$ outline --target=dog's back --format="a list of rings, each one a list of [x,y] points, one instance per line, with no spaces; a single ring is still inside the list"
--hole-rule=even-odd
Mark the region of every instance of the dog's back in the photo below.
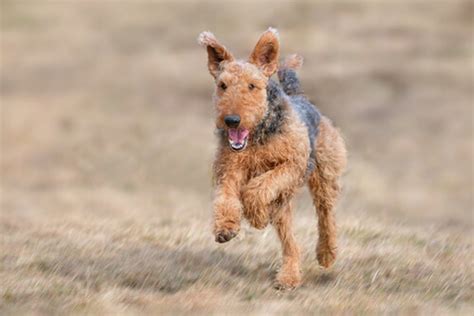
[[[319,125],[321,118],[321,114],[315,105],[310,102],[303,92],[300,82],[296,73],[296,70],[301,67],[303,60],[301,56],[295,54],[287,57],[285,61],[280,65],[280,69],[278,71],[278,75],[279,81],[283,90],[288,96],[291,105],[293,109],[298,115],[299,119],[304,123],[308,131],[308,136],[311,148],[310,158],[308,164],[308,173],[314,170],[316,161],[315,152],[315,142],[319,129]]]

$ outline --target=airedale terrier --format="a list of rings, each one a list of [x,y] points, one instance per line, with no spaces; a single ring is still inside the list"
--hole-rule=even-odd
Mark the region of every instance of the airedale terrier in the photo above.
[[[238,60],[209,32],[202,32],[197,41],[206,48],[208,55],[208,68],[216,83],[214,100],[217,117],[216,125],[220,141],[214,167],[215,184],[214,213],[214,228],[215,240],[220,243],[229,241],[239,232],[242,215],[257,229],[263,229],[270,223],[274,226],[282,244],[283,262],[277,277],[277,286],[284,288],[293,288],[301,284],[300,253],[292,231],[292,211],[291,200],[296,190],[307,182],[318,214],[319,237],[316,252],[319,263],[325,267],[332,266],[336,256],[336,231],[334,208],[340,192],[339,179],[346,165],[346,148],[342,137],[329,119],[321,115],[318,110],[304,95],[295,71],[303,64],[300,55],[291,55],[279,66],[279,37],[276,29],[270,28],[262,34],[248,60]],[[277,70],[279,83],[270,78]]]

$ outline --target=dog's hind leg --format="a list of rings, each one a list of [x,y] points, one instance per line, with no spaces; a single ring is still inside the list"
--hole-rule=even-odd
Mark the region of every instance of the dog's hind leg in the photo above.
[[[345,168],[346,162],[346,150],[344,142],[338,131],[326,117],[322,117],[319,134],[317,139],[316,150],[316,168],[310,176],[308,181],[309,187],[316,209],[318,217],[318,221],[319,237],[316,250],[318,262],[325,267],[331,266],[335,260],[337,251],[336,229],[334,209],[340,193],[340,188],[339,179]]]
[[[285,206],[276,212],[272,222],[275,228],[281,243],[283,255],[282,265],[277,276],[277,287],[284,289],[297,287],[301,282],[300,259],[300,253],[299,248],[295,240],[292,229],[292,208],[290,203],[288,201]]]

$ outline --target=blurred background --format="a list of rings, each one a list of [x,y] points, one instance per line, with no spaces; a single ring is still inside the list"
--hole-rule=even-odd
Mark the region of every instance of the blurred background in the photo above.
[[[473,103],[473,2],[466,0],[408,1],[175,1],[1,1],[1,160],[2,308],[7,311],[29,308],[47,311],[80,307],[101,313],[156,305],[166,310],[220,311],[221,297],[229,296],[225,307],[266,313],[257,303],[265,302],[276,311],[314,311],[315,306],[330,311],[335,309],[392,310],[401,305],[423,311],[472,311]],[[211,166],[216,146],[212,103],[213,81],[207,70],[207,54],[195,41],[200,31],[209,30],[238,57],[246,59],[261,33],[271,25],[279,29],[282,55],[297,52],[306,58],[300,74],[304,90],[324,114],[332,118],[345,136],[349,152],[349,167],[344,179],[344,195],[338,207],[341,259],[329,275],[314,269],[315,218],[306,188],[298,197],[295,225],[298,239],[302,241],[309,285],[290,297],[276,298],[269,288],[270,272],[278,268],[279,248],[275,235],[244,229],[241,239],[225,247],[214,245],[211,233]],[[394,281],[391,269],[384,280],[373,279],[373,271],[403,266],[407,269]],[[352,294],[354,289],[366,294],[356,299]],[[391,255],[403,261],[384,262]],[[140,261],[140,268],[122,262]],[[364,282],[379,284],[374,288],[363,286]],[[422,284],[405,283],[420,278]],[[317,298],[310,286],[318,286]],[[381,301],[369,300],[377,294]]]

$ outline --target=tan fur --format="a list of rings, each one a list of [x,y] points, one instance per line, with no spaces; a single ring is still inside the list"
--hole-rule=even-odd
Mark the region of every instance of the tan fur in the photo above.
[[[283,263],[277,277],[279,288],[293,288],[301,284],[300,253],[292,232],[292,216],[291,199],[298,188],[304,184],[308,161],[311,150],[306,128],[299,120],[289,104],[286,104],[288,112],[287,121],[280,133],[274,135],[263,145],[257,146],[250,143],[244,151],[233,152],[227,144],[220,144],[214,165],[216,185],[214,201],[214,233],[217,242],[227,242],[239,233],[242,214],[256,229],[264,229],[270,222],[274,226],[281,241],[283,254]],[[279,51],[278,34],[274,29],[270,29],[262,35],[247,62],[235,60],[232,55],[216,39],[211,33],[205,32],[199,38],[199,42],[207,48],[209,58],[208,63],[210,73],[216,79],[216,90],[214,96],[216,111],[216,128],[225,130],[224,116],[238,114],[241,118],[240,126],[244,127],[252,133],[265,114],[267,107],[267,96],[266,87],[269,77],[277,70]],[[319,238],[317,250],[317,258],[322,266],[327,267],[333,263],[336,253],[336,231],[333,211],[340,189],[338,180],[346,165],[346,150],[341,136],[328,119],[323,116],[315,147],[318,165],[307,180],[316,206],[319,220]],[[302,58],[294,54],[284,63],[282,67],[297,68],[302,65]],[[250,89],[250,83],[256,88]]]
[[[301,55],[297,54],[291,54],[286,57],[284,62],[282,65],[282,67],[297,70],[301,68],[303,64],[303,58]]]
[[[255,47],[249,59],[250,63],[257,65],[261,69],[262,73],[269,77],[277,71],[279,55],[279,48],[278,33],[275,28],[270,28],[265,32],[263,33]]]
[[[347,154],[344,142],[339,132],[333,126],[328,118],[322,117],[320,125],[320,133],[317,139],[316,150],[317,163],[316,169],[311,175],[308,182],[318,216],[319,237],[317,247],[317,257],[320,264],[325,267],[331,266],[336,258],[337,247],[336,242],[336,227],[334,215],[334,208],[340,192],[339,178],[346,167],[346,159]]]
[[[260,119],[264,114],[266,109],[265,100],[266,102],[266,87],[268,80],[266,76],[262,74],[256,65],[245,63],[239,61],[223,62],[221,66],[223,69],[216,75],[216,89],[214,97],[217,115],[216,128],[225,128],[224,121],[224,116],[232,114],[239,114],[242,120],[240,126],[249,128],[257,124]],[[249,91],[248,84],[255,84],[254,91]],[[225,91],[219,86],[223,83],[227,86]]]
[[[277,287],[294,288],[301,284],[300,257],[300,251],[292,231],[292,209],[290,201],[284,209],[274,217],[273,224],[276,230],[282,246],[283,258],[283,264],[277,276]]]

